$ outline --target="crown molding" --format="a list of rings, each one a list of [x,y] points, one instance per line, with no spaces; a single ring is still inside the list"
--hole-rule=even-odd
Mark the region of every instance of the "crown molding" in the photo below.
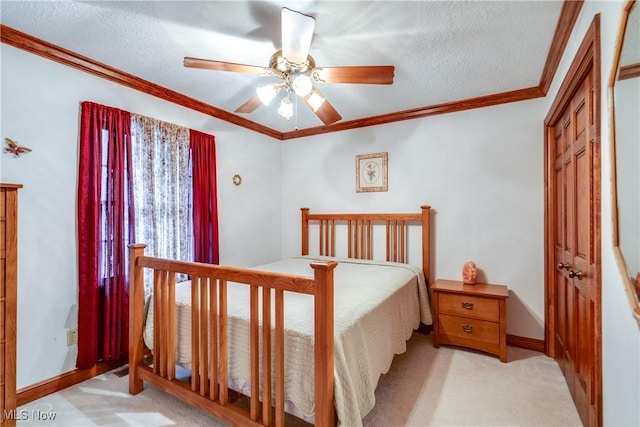
[[[81,55],[1,24],[0,25],[0,41],[4,43],[51,60],[94,75],[99,77],[185,107],[274,138],[280,139],[280,132],[228,112],[148,81],[110,66]]]
[[[521,89],[451,102],[335,123],[331,125],[308,128],[285,132],[281,132],[171,90],[115,68],[37,38],[4,25],[0,24],[0,38],[1,42],[99,77],[148,94],[273,138],[283,141],[298,138],[372,126],[437,115],[544,97],[547,93],[583,4],[583,0],[565,0],[561,12],[547,59],[542,74],[539,86]]]
[[[359,128],[384,124],[413,119],[456,112],[514,102],[533,99],[545,96],[538,86],[534,87],[456,101],[418,108],[359,119],[347,121],[342,121],[326,126],[322,126],[297,130],[283,133],[281,138],[285,140]]]
[[[546,95],[549,89],[567,45],[570,37],[583,5],[584,0],[565,0],[556,27],[552,42],[542,74],[539,86],[543,93]]]

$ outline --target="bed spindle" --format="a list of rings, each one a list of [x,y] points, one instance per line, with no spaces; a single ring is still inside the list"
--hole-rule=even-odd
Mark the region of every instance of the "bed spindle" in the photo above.
[[[335,221],[333,220],[330,221],[331,227],[331,249],[330,256],[335,256]]]
[[[212,277],[193,276],[191,280],[191,347],[192,361],[191,390],[204,397],[208,397],[213,400],[217,400],[219,396],[217,376],[218,356],[218,321],[217,280]]]
[[[373,245],[373,239],[371,230],[376,222],[386,226],[386,253],[387,261],[393,261],[405,263],[409,261],[407,247],[407,227],[409,223],[417,223],[421,225],[422,258],[421,263],[425,278],[429,283],[430,275],[430,216],[431,206],[423,205],[419,213],[333,213],[310,213],[310,208],[301,208],[302,220],[301,255],[309,255],[309,233],[310,223],[319,224],[321,230],[323,221],[331,220],[335,230],[335,224],[346,225],[347,229],[347,258],[372,259]],[[320,253],[325,243],[320,243]],[[367,230],[364,234],[362,230]]]
[[[373,254],[372,233],[372,222],[369,220],[366,221],[367,237],[367,259],[371,260],[372,258],[373,260]]]
[[[356,258],[362,258],[363,239],[362,226],[362,221],[357,221],[356,224],[357,224],[356,229],[356,238],[354,239],[356,243],[356,247],[355,254]]]
[[[209,282],[207,277],[192,276],[191,295],[192,308],[191,312],[192,360],[191,390],[203,396],[208,396],[210,384],[208,380],[209,362],[209,344],[208,323]]]
[[[209,307],[207,303],[209,302],[210,282],[207,278],[200,279],[200,300],[198,306],[200,313],[200,352],[198,356],[200,360],[200,368],[199,372],[200,378],[200,396],[207,396],[209,393],[209,381],[207,380],[209,376],[209,332],[207,326],[207,322],[209,314]]]
[[[263,372],[262,379],[262,385],[263,389],[262,396],[262,419],[263,425],[269,425],[272,423],[271,410],[272,403],[271,388],[271,326],[271,289],[264,287],[262,289],[262,368]]]
[[[175,379],[175,273],[155,269],[154,272],[154,325],[158,325],[154,329],[154,343],[159,343],[157,355],[154,352],[154,372],[164,378],[171,380]]]
[[[165,342],[162,338],[162,331],[164,324],[164,312],[162,303],[164,294],[163,278],[164,272],[156,270],[154,270],[153,278],[154,282],[154,346],[156,350],[153,354],[153,369],[155,374],[164,376],[164,371],[161,367],[164,366],[164,348]]]
[[[199,298],[199,291],[201,278],[196,276],[192,278],[191,291],[191,299],[192,303],[191,316],[191,352],[194,356],[192,360],[191,391],[198,392],[200,386],[199,379],[200,381],[199,357],[197,357],[200,353],[198,335],[199,337],[199,310],[200,304],[198,304]],[[154,339],[154,347],[156,341]]]
[[[235,425],[260,426],[285,426],[285,354],[284,291],[313,294],[314,302],[314,346],[315,424],[323,426],[335,426],[334,389],[334,306],[333,271],[338,264],[334,261],[325,263],[313,262],[314,278],[281,275],[233,267],[165,260],[144,256],[143,245],[130,245],[132,287],[130,361],[130,391],[133,395],[142,391],[142,380],[147,381]],[[373,260],[373,225],[386,224],[387,259],[399,262],[407,262],[407,222],[422,223],[423,263],[425,278],[429,277],[429,252],[425,248],[429,235],[429,206],[423,206],[420,214],[309,214],[309,209],[302,208],[302,255],[309,255],[309,221],[319,221],[319,248],[322,255],[335,256],[336,224],[347,227],[348,257]],[[249,286],[250,338],[249,411],[229,404],[229,350],[228,281]],[[178,271],[192,277],[192,387],[175,380],[175,275]],[[142,361],[143,311],[142,272],[144,268],[154,269],[154,368],[145,367]]]
[[[176,342],[176,327],[175,322],[176,318],[175,313],[176,308],[175,299],[175,287],[176,281],[175,276],[175,272],[169,272],[167,276],[167,292],[168,294],[166,299],[167,305],[167,315],[168,319],[167,326],[167,339],[168,343],[167,348],[167,377],[170,381],[176,378],[175,350]]]
[[[388,263],[391,259],[390,255],[391,251],[391,245],[392,239],[391,235],[392,231],[391,225],[392,221],[391,220],[387,220],[385,229],[386,233],[386,260]]]
[[[364,221],[358,221],[357,232],[358,234],[358,238],[356,239],[357,243],[356,257],[361,259],[365,256],[363,254],[364,250],[365,234],[363,230],[364,230]]]
[[[319,223],[319,254],[326,256],[335,256],[335,220],[320,220]]]
[[[216,400],[219,398],[218,375],[218,350],[219,346],[218,323],[218,280],[210,276],[209,281],[209,329],[211,338],[210,343],[209,352],[211,360],[209,367],[209,396],[211,400]]]
[[[277,289],[275,292],[275,318],[276,322],[275,329],[275,392],[275,423],[276,427],[284,427],[285,415],[284,409],[285,403],[285,387],[284,378],[285,374],[284,349],[285,336],[284,327],[284,291]]]
[[[347,258],[366,259],[373,259],[372,228],[372,220],[347,220]]]
[[[220,403],[223,405],[227,404],[229,400],[227,384],[229,379],[228,376],[228,330],[227,307],[228,296],[227,295],[227,280],[220,280],[220,298],[219,302],[220,318],[220,367],[220,374],[219,383],[221,384],[219,394],[220,392]]]
[[[355,222],[351,220],[347,221],[347,257],[350,258],[354,258],[353,249],[353,222]]]
[[[388,261],[404,263],[407,261],[406,250],[406,222],[403,220],[386,220],[386,252],[387,256],[386,260]]]
[[[250,382],[250,416],[252,420],[258,419],[259,399],[259,341],[258,328],[259,324],[258,317],[259,312],[258,307],[258,287],[254,285],[250,285]]]
[[[200,318],[199,317],[200,346],[198,356],[200,360],[200,366],[198,372],[200,379],[200,387],[199,392],[201,396],[207,396],[209,393],[209,383],[208,379],[209,363],[209,356],[208,352],[209,346],[208,341],[209,333],[207,325],[208,325],[208,304],[209,280],[206,278],[200,278],[200,292],[199,305],[198,303]]]

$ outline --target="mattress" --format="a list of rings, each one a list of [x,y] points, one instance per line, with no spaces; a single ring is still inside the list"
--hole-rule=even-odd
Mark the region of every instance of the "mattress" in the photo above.
[[[300,256],[256,267],[252,269],[306,276],[313,276],[310,262],[334,260],[339,263],[334,272],[335,342],[335,403],[339,426],[362,426],[362,419],[375,405],[375,389],[380,376],[389,370],[393,357],[406,351],[406,342],[421,322],[430,326],[432,319],[424,277],[421,269],[407,264],[312,256]],[[313,355],[313,298],[308,295],[285,292],[285,395],[287,411],[312,423],[314,412]],[[249,376],[249,294],[247,285],[229,283],[228,290],[229,340],[229,369],[230,387],[245,394],[249,392],[246,380]],[[191,362],[190,303],[190,281],[176,284],[176,362],[189,368]],[[153,350],[153,304],[150,304],[145,325],[144,339],[147,346]]]

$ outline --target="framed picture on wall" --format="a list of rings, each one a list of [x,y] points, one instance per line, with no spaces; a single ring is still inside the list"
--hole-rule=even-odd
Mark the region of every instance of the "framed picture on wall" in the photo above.
[[[356,155],[356,192],[375,192],[388,191],[388,152],[375,153],[360,155]]]

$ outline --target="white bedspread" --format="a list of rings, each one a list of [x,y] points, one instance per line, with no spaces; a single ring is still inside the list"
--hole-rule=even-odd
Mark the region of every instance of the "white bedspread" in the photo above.
[[[335,260],[339,262],[335,272],[335,401],[340,426],[361,426],[363,418],[375,405],[374,391],[381,374],[388,372],[394,355],[406,352],[406,342],[420,323],[433,324],[422,270],[406,264],[307,256],[294,258],[256,267],[254,269],[307,276],[313,276],[309,263],[315,260]],[[289,410],[294,405],[294,414],[312,421],[314,410],[313,355],[313,302],[311,296],[285,292],[285,396]],[[245,378],[249,378],[249,330],[248,326],[249,308],[247,286],[229,283],[229,375],[233,387],[247,394]],[[190,319],[190,283],[178,284],[176,294],[177,340],[176,361],[184,366],[191,364]],[[153,349],[153,304],[148,313],[144,337],[146,346]]]

